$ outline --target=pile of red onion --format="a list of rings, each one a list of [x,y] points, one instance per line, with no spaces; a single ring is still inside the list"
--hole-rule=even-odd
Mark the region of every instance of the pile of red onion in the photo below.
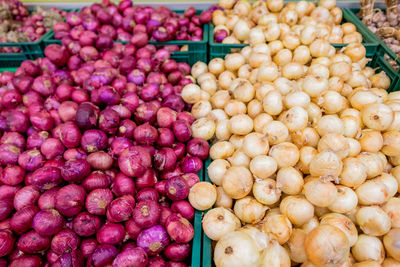
[[[9,42],[13,43],[26,42],[33,42],[38,40],[47,32],[52,29],[53,25],[62,20],[66,16],[67,12],[55,8],[45,9],[37,6],[36,10],[29,13],[27,7],[17,0],[0,0],[0,23],[1,27],[0,34],[0,43]],[[19,47],[0,47],[0,52],[7,53],[20,52]]]
[[[203,32],[202,25],[211,22],[211,11],[203,11],[200,15],[196,15],[196,11],[194,7],[187,8],[183,14],[178,14],[163,6],[155,8],[147,6],[133,5],[131,0],[123,0],[117,5],[106,0],[101,3],[95,3],[88,7],[84,7],[79,13],[75,12],[70,12],[66,18],[66,22],[60,22],[53,27],[56,39],[61,39],[64,44],[68,45],[72,42],[76,46],[82,46],[91,45],[99,40],[106,40],[110,42],[112,40],[129,41],[136,45],[143,45],[149,41],[163,41],[178,40],[201,41],[203,38]]]
[[[185,76],[190,73],[189,64],[172,61],[166,48],[157,50],[155,46],[113,43],[105,45],[98,37],[95,43],[81,45],[77,51],[54,44],[45,48],[45,58],[23,62],[15,74],[7,72],[1,75],[0,82],[6,87],[0,88],[1,109],[0,114],[0,266],[155,266],[184,267],[190,262],[191,242],[195,232],[191,221],[194,216],[194,210],[186,199],[190,188],[200,180],[196,173],[202,169],[202,162],[208,155],[209,147],[206,141],[191,137],[191,125],[195,119],[186,110],[191,109],[179,95],[183,86],[193,81]]]

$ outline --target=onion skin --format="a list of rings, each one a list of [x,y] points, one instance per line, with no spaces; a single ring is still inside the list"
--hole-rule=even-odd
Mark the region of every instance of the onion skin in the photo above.
[[[166,227],[167,231],[171,238],[173,240],[178,243],[187,243],[191,241],[193,239],[194,235],[194,231],[193,227],[188,220],[176,214],[171,214],[168,218],[166,222]]]

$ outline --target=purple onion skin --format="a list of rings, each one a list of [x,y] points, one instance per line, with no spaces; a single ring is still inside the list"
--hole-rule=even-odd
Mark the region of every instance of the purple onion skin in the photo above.
[[[114,222],[121,222],[129,220],[129,219],[132,215],[135,204],[135,199],[131,196],[127,195],[116,199],[111,202],[108,207],[107,212],[107,217],[109,221]]]
[[[125,234],[125,230],[123,225],[114,223],[108,223],[104,225],[97,231],[97,232],[96,236],[97,240],[100,244],[109,244],[113,245],[121,243],[124,238]]]
[[[203,164],[202,160],[196,157],[189,156],[185,156],[187,157],[184,157],[181,163],[181,167],[183,172],[186,173],[197,173],[202,169],[203,165]]]
[[[80,241],[79,237],[72,230],[68,229],[64,229],[58,233],[54,236],[51,242],[51,250],[58,254],[61,254],[76,250],[79,247]]]
[[[143,228],[147,228],[156,224],[160,216],[160,212],[161,212],[159,204],[157,202],[150,200],[143,200],[139,202],[138,202],[133,212],[133,216],[132,217],[135,222],[139,227]]]
[[[32,253],[32,254],[41,252],[46,250],[50,247],[50,243],[51,239],[49,237],[45,237],[38,234],[36,231],[33,230],[24,234],[19,238],[17,246],[18,246],[18,249],[26,253]]]
[[[118,251],[116,247],[111,245],[105,244],[101,245],[99,245],[94,251],[92,255],[91,254],[90,259],[93,262],[93,266],[106,266],[112,263],[115,258],[118,254]]]
[[[101,226],[101,221],[99,217],[93,215],[88,213],[89,212],[82,212],[75,217],[73,221],[73,228],[74,232],[78,234],[79,236],[86,237],[93,235],[94,235]]]
[[[113,262],[112,267],[129,267],[133,266],[138,267],[146,267],[148,263],[148,257],[145,251],[141,248],[137,247],[138,248],[134,248],[125,250],[119,254],[117,256]]]
[[[156,256],[154,257],[149,259],[148,267],[166,267],[167,265],[166,261],[160,256]]]
[[[189,188],[186,182],[183,178],[179,176],[175,176],[167,180],[166,185],[166,193],[168,197],[169,198],[174,201],[182,200],[186,198],[188,198],[187,197],[189,193]]]
[[[145,251],[149,256],[158,254],[159,253],[164,250],[164,249],[169,243],[169,237],[164,227],[160,225],[156,225],[144,230],[138,235],[137,240],[137,246],[144,249]]]
[[[192,225],[188,220],[177,214],[171,214],[167,219],[165,225],[165,227],[171,239],[178,243],[188,243],[193,239],[194,235],[194,229]]]
[[[84,178],[90,174],[90,166],[88,162],[84,159],[73,159],[65,162],[64,166],[61,169],[61,175],[63,179],[69,182],[79,182],[83,181]]]
[[[88,238],[90,239],[86,239],[82,240],[80,247],[80,251],[81,250],[83,255],[86,259],[92,255],[94,251],[97,247],[98,245],[97,241],[93,238]]]
[[[57,211],[53,209],[49,210],[46,210],[38,212],[35,216],[33,220],[33,227],[37,232],[43,236],[51,236],[55,234],[61,230],[64,224],[64,219],[61,214]]]
[[[183,217],[189,220],[192,220],[195,212],[193,207],[191,206],[189,202],[185,200],[180,200],[182,201],[177,201],[173,202],[171,206],[171,210],[176,213],[178,213]]]
[[[176,261],[183,261],[189,256],[191,247],[190,248],[190,244],[186,243],[182,244],[176,243],[171,243],[171,244],[167,246],[164,252],[164,253],[169,260]]]

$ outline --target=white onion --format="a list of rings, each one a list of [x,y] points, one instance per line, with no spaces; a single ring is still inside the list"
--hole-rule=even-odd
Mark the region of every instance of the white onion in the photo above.
[[[230,129],[233,134],[241,135],[245,135],[249,133],[253,130],[253,121],[248,115],[242,114],[241,114],[233,116],[230,120]]]
[[[250,76],[252,69],[251,65],[247,64],[243,65],[238,69],[238,76],[239,78],[248,79]]]
[[[234,153],[235,149],[233,145],[230,142],[226,141],[220,141],[211,146],[210,151],[210,157],[213,159],[226,159],[232,155]]]
[[[216,126],[215,135],[217,139],[222,141],[227,140],[231,137],[232,133],[230,131],[229,124],[229,120],[225,119],[223,120],[221,120],[217,121]]]
[[[226,160],[222,159],[216,159],[211,162],[207,169],[209,178],[214,184],[218,185],[222,185],[222,180],[226,172],[230,167],[230,163]]]
[[[263,130],[266,125],[273,120],[272,116],[266,113],[260,113],[255,117],[253,121],[254,121],[254,129],[256,132],[263,133]]]
[[[333,203],[337,197],[337,190],[333,183],[316,178],[309,181],[304,184],[303,192],[307,200],[316,206],[321,207],[327,207]]]
[[[337,192],[337,196],[333,203],[331,203],[328,207],[331,211],[344,214],[349,212],[353,210],[357,206],[358,202],[358,199],[356,194],[351,188],[344,186],[338,185],[336,186]]]
[[[259,267],[290,267],[291,265],[290,258],[287,251],[275,240],[271,239],[268,245],[268,246],[261,255],[260,263]]]
[[[391,220],[391,226],[394,227],[399,228],[400,224],[400,199],[398,198],[393,197],[388,200],[382,208],[387,213]]]
[[[250,29],[249,25],[245,20],[241,19],[239,19],[236,23],[233,29],[233,32],[238,40],[243,41],[248,39],[250,33]]]
[[[222,181],[222,186],[227,195],[234,199],[239,199],[244,197],[251,191],[253,184],[253,178],[250,172],[246,167],[240,166],[232,166],[226,171]]]
[[[201,138],[207,140],[211,139],[214,135],[216,126],[214,121],[210,119],[206,118],[201,118],[197,120],[191,125],[192,132],[192,136],[194,137]]]
[[[295,106],[284,112],[280,115],[279,120],[284,123],[290,132],[297,131],[304,129],[307,125],[308,121],[308,115],[307,111],[303,108],[299,106]]]
[[[378,154],[374,153],[367,152],[363,152],[356,156],[366,168],[367,178],[372,178],[377,176],[381,174],[382,173],[385,166],[384,162],[382,162],[382,160],[379,156]]]
[[[309,96],[313,97],[317,97],[323,93],[321,92],[323,92],[328,89],[328,80],[325,78],[319,77],[315,77],[311,75],[307,75],[304,79],[302,86],[303,91],[307,93]]]
[[[303,197],[299,195],[295,196],[288,196],[282,199],[279,207],[282,214],[288,217],[291,222],[292,223],[297,226],[301,226],[311,220],[314,215],[314,206],[307,200]]]
[[[306,255],[307,255],[309,261],[311,261],[314,265],[321,266],[325,265],[330,266],[339,265],[345,262],[347,256],[350,248],[348,240],[346,236],[339,228],[329,225],[320,225],[311,231],[307,236],[305,242]],[[330,242],[327,245],[327,240]]]
[[[304,183],[302,174],[299,171],[292,167],[284,167],[279,169],[277,173],[276,180],[276,187],[283,192],[288,195],[296,195],[300,193],[302,191]]]
[[[243,143],[242,150],[251,158],[253,158],[260,155],[264,155],[268,153],[269,149],[269,147],[268,138],[263,135],[262,134],[253,132],[245,136]]]
[[[298,263],[302,263],[306,261],[307,259],[307,255],[306,255],[304,243],[307,235],[306,231],[296,228],[293,230],[289,240],[288,241],[285,246],[288,250],[289,255],[291,260]]]
[[[350,248],[352,246],[356,243],[358,238],[358,234],[357,229],[353,222],[347,217],[344,215],[336,213],[328,213],[321,217],[320,225],[330,225],[336,227],[342,231],[347,236],[349,243]]]
[[[236,149],[240,149],[242,147],[243,141],[245,136],[237,135],[232,135],[229,140],[230,144],[231,142],[235,148]]]
[[[247,109],[246,105],[241,101],[237,100],[231,100],[225,105],[224,109],[225,113],[229,116],[234,116],[240,114],[245,114]]]
[[[288,218],[285,216],[281,214],[277,213],[269,213],[265,218],[263,221],[262,229],[265,233],[273,235],[281,245],[287,242],[289,239],[292,233],[292,225]]]
[[[293,61],[304,65],[308,63],[311,59],[311,55],[310,51],[308,47],[304,45],[299,45],[294,51],[293,57]]]
[[[367,169],[362,163],[359,159],[350,157],[343,160],[343,169],[339,177],[340,183],[341,184],[345,186],[352,187],[357,187],[362,184],[366,180],[367,176]]]
[[[348,107],[348,103],[347,99],[337,92],[335,91],[329,90],[325,92],[324,92],[320,98],[321,106],[324,110],[326,115],[327,114],[333,114],[338,113]]]
[[[241,166],[248,167],[250,163],[250,158],[241,150],[243,149],[239,149],[234,152],[231,157],[228,158],[229,163],[233,166]]]
[[[231,209],[233,204],[233,202],[232,198],[228,196],[225,192],[222,187],[218,187],[216,188],[217,194],[217,198],[215,203],[215,207],[222,207],[227,209]]]
[[[246,234],[253,239],[253,240],[256,244],[258,249],[260,252],[264,250],[268,245],[270,241],[271,237],[268,235],[262,232],[262,231],[255,227],[250,225],[246,225],[242,227],[239,230],[237,230]]]
[[[268,139],[270,145],[275,145],[283,142],[286,141],[289,136],[289,132],[286,126],[286,125],[279,121],[270,121],[263,127],[262,132]]]
[[[308,222],[303,224],[301,227],[301,229],[305,231],[308,234],[310,232],[319,225],[319,219],[315,216],[311,218]]]
[[[249,223],[254,224],[260,221],[264,217],[265,213],[268,208],[259,202],[254,198],[249,196],[236,200],[234,207],[234,212],[237,217],[244,223]]]
[[[305,128],[295,132],[292,132],[291,137],[292,142],[299,147],[309,146],[313,147],[317,147],[320,138],[317,132],[314,128],[308,127]]]
[[[247,106],[247,112],[250,117],[254,119],[256,116],[263,112],[263,108],[261,102],[256,99],[254,99],[250,101]]]
[[[253,194],[257,201],[265,205],[271,205],[279,201],[281,195],[281,191],[277,188],[275,180],[268,178],[261,180],[256,180],[253,185],[253,191],[252,189]]]
[[[202,117],[205,117],[211,112],[212,108],[211,103],[208,101],[203,100],[196,102],[192,107],[191,112],[195,119],[198,119]]]
[[[294,144],[287,142],[282,142],[282,143],[272,146],[269,152],[269,156],[273,157],[277,163],[279,168],[290,166],[293,166],[298,162],[299,158],[299,152],[298,148]]]
[[[186,102],[192,104],[194,104],[201,100],[201,89],[198,85],[191,83],[193,84],[188,84],[183,87],[181,94],[182,99]]]
[[[400,258],[400,250],[398,246],[398,245],[400,238],[400,229],[396,228],[392,228],[384,237],[383,240],[384,246],[387,252],[388,256],[390,256],[397,260],[399,260]]]
[[[334,133],[343,134],[344,130],[344,126],[343,123],[337,115],[324,115],[319,119],[317,123],[316,128],[319,134],[322,136],[329,133]]]
[[[215,58],[209,61],[208,68],[209,72],[210,72],[218,76],[220,74],[224,71],[225,71],[225,64],[223,59],[221,58]]]
[[[260,65],[259,70],[258,68],[257,80],[261,82],[264,81],[274,81],[279,76],[278,69],[277,65],[275,63],[271,62],[267,62]]]
[[[338,156],[333,152],[328,151],[324,151],[319,153],[311,160],[310,165],[310,174],[315,177],[321,177],[330,178],[328,177],[334,178],[339,176],[342,170],[343,166],[342,162]]]
[[[286,78],[291,80],[295,80],[300,78],[304,76],[304,69],[302,64],[295,62],[290,62],[292,63],[288,63],[282,67],[282,76]]]
[[[379,263],[383,261],[385,256],[383,245],[379,238],[372,236],[361,234],[359,236],[357,241],[351,250],[353,256],[355,260],[360,261],[365,261],[370,260],[379,262]]]
[[[265,179],[269,177],[274,174],[277,169],[277,164],[274,158],[264,155],[260,155],[255,157],[250,161],[250,170],[254,176],[260,179]]]
[[[355,190],[359,200],[360,205],[378,205],[383,204],[387,201],[390,196],[389,195],[389,191],[386,185],[380,180],[374,179],[370,179],[355,189],[357,190]]]
[[[300,156],[299,161],[297,166],[301,172],[305,174],[309,174],[310,173],[309,169],[311,161],[316,154],[318,154],[318,152],[314,147],[308,146],[303,146],[300,150]]]
[[[381,236],[385,234],[389,231],[391,227],[391,223],[390,218],[380,207],[374,206],[368,207],[361,207],[356,214],[356,218],[357,222],[361,229],[365,234],[376,236]]]
[[[214,204],[216,200],[217,196],[217,192],[215,188],[215,186],[210,183],[206,182],[198,182],[190,188],[188,199],[190,203],[195,209],[200,210],[206,210],[212,207]]]
[[[293,57],[291,50],[287,49],[282,49],[275,54],[273,58],[273,62],[277,64],[279,66],[283,66],[287,64],[292,61],[292,55]]]
[[[191,75],[195,78],[197,79],[200,75],[207,72],[208,71],[208,67],[206,63],[199,61],[192,66],[191,71]]]
[[[225,235],[218,241],[215,247],[214,252],[214,261],[217,267],[251,267],[258,266],[260,255],[258,251],[257,245],[250,236],[244,233],[239,231],[235,231]]]
[[[281,113],[283,108],[282,97],[282,96],[278,90],[275,90],[268,92],[266,96],[263,98],[262,102],[263,108],[266,113],[270,115],[277,115]]]
[[[210,100],[213,106],[219,109],[223,109],[230,99],[230,95],[228,91],[226,91],[220,90],[222,91],[217,91],[211,98]]]
[[[388,106],[384,104],[373,104],[366,107],[362,110],[362,119],[364,124],[369,128],[377,130],[382,131],[388,128],[391,124],[393,120],[393,113],[392,109]]]

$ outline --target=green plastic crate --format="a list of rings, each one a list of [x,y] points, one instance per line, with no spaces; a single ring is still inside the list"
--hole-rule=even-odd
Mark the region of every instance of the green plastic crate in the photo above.
[[[364,25],[357,15],[361,9],[358,8],[352,8],[348,9],[344,9],[350,14],[351,18],[361,24],[365,31],[375,42],[379,44],[380,48],[378,50],[378,57],[375,62],[373,62],[374,67],[379,67],[380,69],[385,71],[387,75],[392,79],[392,83],[388,91],[400,91],[400,61],[395,53],[377,36],[371,31],[370,31],[366,25]],[[392,67],[385,58],[385,55],[396,62],[399,67],[398,71]],[[384,11],[386,9],[381,9]]]
[[[208,50],[208,39],[209,25],[204,23],[203,28],[203,41],[176,41],[172,40],[172,41],[163,42],[149,41],[148,43],[158,46],[171,45],[176,45],[180,47],[185,45],[189,46],[188,47],[187,51],[178,51],[171,53],[171,58],[178,62],[185,62],[191,65],[195,64],[198,61],[207,62]],[[61,40],[54,39],[54,33],[52,30],[48,37],[43,41],[44,47],[51,44],[61,44]],[[183,13],[185,10],[171,10],[177,13]],[[126,44],[130,42],[124,41],[116,41],[116,42]],[[202,10],[197,10],[196,14],[200,14]]]
[[[16,72],[17,68],[18,67],[12,67],[10,68],[0,68],[0,73],[3,72],[7,71],[12,72]]]
[[[368,57],[372,57],[376,54],[378,50],[379,44],[376,39],[371,36],[365,26],[359,20],[354,18],[349,10],[342,9],[343,13],[343,18],[342,23],[347,22],[353,23],[356,27],[358,32],[360,32],[363,38],[363,44],[366,48],[367,54]],[[210,22],[209,31],[209,59],[212,59],[218,57],[222,58],[226,55],[244,47],[249,44],[229,44],[215,43],[214,40],[214,33],[213,35],[214,25]],[[343,48],[348,44],[332,44],[336,48]]]
[[[40,39],[34,42],[9,43],[0,43],[0,47],[16,47],[20,48],[21,52],[19,53],[0,53],[0,68],[19,67],[21,63],[25,60],[31,60],[36,59],[40,57],[43,57],[42,42],[45,39],[50,35],[50,31],[43,35]]]
[[[208,238],[203,231],[202,238],[202,262],[201,266],[204,267],[208,267],[215,266],[213,260],[212,248],[211,239]],[[203,181],[211,182],[208,175],[207,169],[210,164],[212,161],[210,157],[208,157],[204,165],[204,170]],[[203,213],[207,213],[208,210]]]

